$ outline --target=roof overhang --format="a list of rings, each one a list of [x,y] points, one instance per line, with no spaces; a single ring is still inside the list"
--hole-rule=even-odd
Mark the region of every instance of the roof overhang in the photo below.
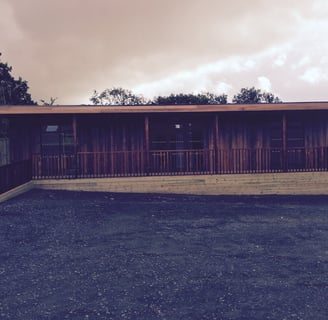
[[[49,114],[139,114],[168,113],[209,113],[232,112],[254,112],[277,111],[315,110],[328,110],[328,102],[298,102],[294,103],[252,104],[236,104],[214,105],[181,105],[159,106],[150,105],[138,106],[105,106],[81,105],[37,106],[12,106],[6,105],[0,106],[0,115],[19,115],[38,114],[42,115]]]

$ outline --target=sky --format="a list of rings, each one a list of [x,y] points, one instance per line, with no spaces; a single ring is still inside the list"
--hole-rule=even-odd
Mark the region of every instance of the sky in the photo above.
[[[175,0],[0,0],[0,48],[2,62],[6,62],[13,67],[13,75],[28,81],[32,98],[39,103],[41,99],[57,98],[57,104],[88,104],[94,90],[100,92],[107,88],[122,87],[149,98],[174,93],[198,93],[207,91],[219,94],[227,94],[230,101],[243,87],[254,87],[274,93],[285,102],[296,101],[328,101],[328,2],[324,0]]]

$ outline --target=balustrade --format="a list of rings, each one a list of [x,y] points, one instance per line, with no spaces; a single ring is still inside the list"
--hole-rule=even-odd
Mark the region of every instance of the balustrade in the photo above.
[[[197,150],[151,150],[148,154],[144,151],[87,152],[80,152],[72,154],[42,155],[38,154],[33,156],[33,179],[60,178],[81,178],[104,177],[135,176],[160,175],[216,174],[264,173],[296,171],[326,171],[328,167],[328,147],[319,147],[317,148],[292,148],[285,150],[278,148],[240,149],[216,150],[207,149]]]

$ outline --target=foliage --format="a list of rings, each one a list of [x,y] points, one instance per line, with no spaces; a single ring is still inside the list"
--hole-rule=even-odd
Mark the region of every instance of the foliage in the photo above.
[[[205,93],[195,94],[182,94],[184,93],[176,94],[172,94],[168,96],[159,96],[154,99],[153,104],[158,105],[206,105],[223,104],[227,104],[227,95],[216,95],[212,93],[206,92]]]
[[[118,87],[116,87],[109,89],[105,89],[103,92],[99,93],[95,90],[93,95],[90,99],[91,102],[95,105],[125,105],[123,106],[132,105],[141,105],[146,104],[146,101],[144,97],[136,95],[132,91]]]
[[[42,105],[47,106],[53,106],[56,101],[58,98],[56,97],[57,98],[50,97],[50,99],[51,100],[47,101],[43,99],[40,100],[42,104]]]
[[[31,96],[28,92],[29,86],[28,88],[27,82],[20,77],[16,80],[11,74],[13,68],[7,64],[0,61],[0,104],[5,105],[3,104],[10,105],[35,105],[36,103],[32,100]]]
[[[232,101],[233,103],[244,104],[250,104],[255,103],[253,104],[264,103],[278,103],[282,101],[277,97],[276,97],[271,93],[263,92],[262,93],[260,89],[256,89],[255,87],[250,87],[252,88],[242,88],[238,94],[234,96]]]
[[[151,100],[147,100],[141,95],[135,95],[132,91],[119,87],[115,87],[110,89],[106,89],[99,94],[96,90],[90,100],[95,105],[210,105],[227,104],[228,96],[225,94],[218,95],[213,93],[207,92],[195,94],[187,94],[183,93],[175,94],[171,94],[167,96],[158,96]],[[273,94],[268,92],[264,92],[254,87],[249,88],[242,88],[238,94],[234,96],[232,101],[233,103],[248,104],[255,103],[253,104],[264,103],[278,103],[282,101]]]
[[[274,96],[272,93],[264,92],[263,94],[262,92],[262,96],[265,103],[280,103],[283,101],[278,97]]]

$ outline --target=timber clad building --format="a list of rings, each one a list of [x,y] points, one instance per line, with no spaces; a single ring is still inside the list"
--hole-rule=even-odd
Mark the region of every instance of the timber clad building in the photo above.
[[[314,103],[293,103],[236,105],[140,106],[123,107],[103,106],[0,106],[0,194],[27,181],[45,179],[63,179],[146,176],[248,174],[305,171],[328,171],[328,102],[316,102]]]

